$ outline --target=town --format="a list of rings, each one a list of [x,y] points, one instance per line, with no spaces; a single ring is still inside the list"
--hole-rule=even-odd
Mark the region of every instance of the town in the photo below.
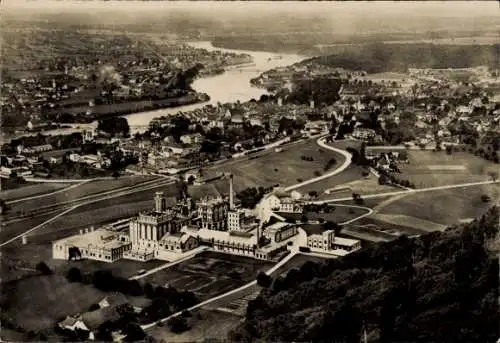
[[[2,24],[2,67],[1,94],[2,128],[0,166],[1,340],[8,342],[70,341],[123,342],[385,342],[420,341],[493,342],[498,337],[498,281],[499,226],[500,66],[490,51],[496,51],[495,18],[466,3],[463,16],[449,13],[461,26],[453,24],[439,12],[414,4],[429,16],[420,18],[400,3],[401,16],[364,4],[372,14],[338,8],[333,17],[331,4],[309,4],[301,10],[262,6],[266,11],[241,3],[139,5],[75,2],[72,8],[57,4],[47,8],[11,5]],[[352,18],[352,28],[343,21]]]

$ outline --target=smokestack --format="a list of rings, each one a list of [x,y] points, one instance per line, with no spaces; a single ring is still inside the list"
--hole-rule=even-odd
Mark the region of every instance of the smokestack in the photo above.
[[[258,223],[260,224],[257,227],[257,248],[260,248],[260,239],[261,231],[262,223]]]
[[[233,210],[234,208],[233,189],[233,176],[234,175],[230,174],[229,179],[229,204],[230,210]]]
[[[165,208],[165,200],[163,197],[163,192],[156,192],[155,197],[155,211],[159,213],[164,212]]]

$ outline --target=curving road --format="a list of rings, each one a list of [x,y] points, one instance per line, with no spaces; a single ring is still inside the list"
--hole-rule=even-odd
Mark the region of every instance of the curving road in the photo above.
[[[326,137],[322,137],[317,140],[317,144],[321,147],[337,153],[342,155],[345,159],[341,166],[340,166],[334,170],[322,175],[291,186],[285,188],[284,191],[288,192],[289,191],[311,184],[325,179],[338,174],[342,172],[348,168],[352,161],[352,155],[346,151],[333,147],[325,143]]]

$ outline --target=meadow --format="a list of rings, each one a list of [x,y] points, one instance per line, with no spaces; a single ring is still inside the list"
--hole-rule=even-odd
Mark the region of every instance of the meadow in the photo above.
[[[489,180],[488,172],[493,171],[498,172],[500,166],[491,162],[466,152],[455,152],[448,154],[443,151],[435,152],[427,150],[410,150],[408,153],[409,164],[403,164],[399,166],[402,174],[396,174],[399,178],[406,179],[415,184],[417,188],[433,187],[437,186]]]

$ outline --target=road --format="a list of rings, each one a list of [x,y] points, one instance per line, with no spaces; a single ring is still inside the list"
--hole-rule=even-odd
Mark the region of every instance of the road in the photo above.
[[[463,188],[483,185],[494,184],[500,183],[500,180],[483,181],[468,183],[457,184],[432,187],[416,189],[380,193],[363,195],[362,198],[365,199],[369,199],[380,198],[399,195],[406,194],[419,193],[442,190],[459,188]],[[316,204],[320,204],[327,203],[348,201],[352,200],[352,197],[345,197],[343,198],[329,199],[313,201],[310,203]]]
[[[352,155],[346,151],[333,147],[325,143],[326,137],[322,137],[317,140],[317,144],[321,147],[337,153],[342,155],[345,159],[342,165],[332,171],[318,177],[313,178],[305,181],[285,188],[284,191],[288,192],[301,187],[317,182],[330,177],[338,174],[342,172],[349,167],[352,161]]]

